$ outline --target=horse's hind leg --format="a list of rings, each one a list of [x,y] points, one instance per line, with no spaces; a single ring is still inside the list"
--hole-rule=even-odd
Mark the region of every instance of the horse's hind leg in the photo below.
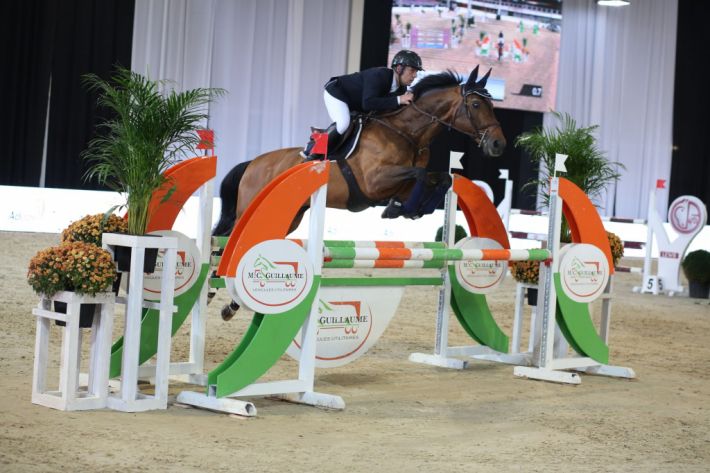
[[[212,233],[215,236],[226,236],[230,234],[235,224],[237,211],[237,194],[241,180],[250,162],[248,161],[239,164],[232,169],[224,178],[220,186],[220,191],[221,207],[220,218]]]

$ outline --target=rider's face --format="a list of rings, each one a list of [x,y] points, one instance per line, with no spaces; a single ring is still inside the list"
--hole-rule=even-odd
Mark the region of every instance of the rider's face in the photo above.
[[[409,66],[405,66],[400,76],[400,84],[405,86],[409,86],[413,82],[416,77],[417,73],[416,69]]]

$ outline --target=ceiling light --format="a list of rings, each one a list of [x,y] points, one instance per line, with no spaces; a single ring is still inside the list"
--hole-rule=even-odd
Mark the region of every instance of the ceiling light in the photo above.
[[[630,0],[597,0],[597,4],[603,6],[613,6],[617,7],[629,5],[630,4]]]

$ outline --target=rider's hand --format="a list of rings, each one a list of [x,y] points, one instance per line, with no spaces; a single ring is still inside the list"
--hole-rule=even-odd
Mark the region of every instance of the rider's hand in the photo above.
[[[402,105],[407,105],[411,103],[413,99],[413,94],[410,92],[405,92],[404,94],[399,96],[399,104]]]

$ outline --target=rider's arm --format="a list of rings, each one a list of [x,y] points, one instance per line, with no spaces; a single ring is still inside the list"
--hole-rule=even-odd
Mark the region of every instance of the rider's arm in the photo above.
[[[362,109],[365,111],[383,111],[396,109],[398,105],[397,97],[389,94],[390,87],[392,83],[392,79],[391,70],[384,68],[374,69],[362,71],[363,79],[363,86]]]

